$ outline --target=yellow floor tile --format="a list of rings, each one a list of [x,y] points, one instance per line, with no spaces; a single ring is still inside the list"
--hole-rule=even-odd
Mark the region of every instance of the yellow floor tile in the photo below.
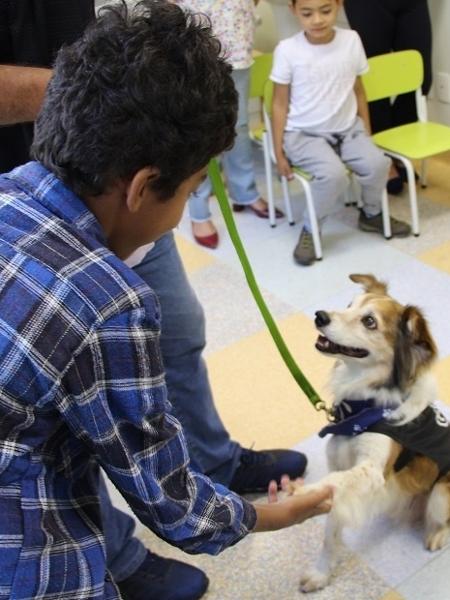
[[[395,591],[393,590],[389,592],[379,600],[404,600],[403,596],[402,596],[398,593]]]
[[[209,253],[201,248],[195,243],[187,240],[179,235],[175,234],[175,239],[178,250],[181,256],[185,268],[188,275],[215,262],[216,259]]]
[[[419,255],[417,258],[423,262],[440,270],[450,274],[450,241],[446,242]]]
[[[314,434],[326,424],[325,414],[316,411],[296,383],[281,358],[270,336],[266,331],[262,331],[208,357],[208,367],[218,410],[233,438],[245,446],[255,443],[255,448],[274,447],[291,447],[306,437]],[[278,324],[288,347],[300,367],[322,398],[326,399],[325,385],[333,360],[319,354],[313,346],[318,335],[311,320],[302,314],[297,314],[282,321]]]
[[[427,161],[428,174],[427,175],[427,186],[423,194],[429,199],[443,205],[450,206],[450,179],[448,176],[450,165],[450,152],[447,152],[432,158]],[[417,173],[420,168],[420,164],[416,164]]]
[[[433,371],[436,377],[438,385],[439,395],[439,399],[446,404],[450,405],[450,356],[446,358],[441,360],[434,366]]]

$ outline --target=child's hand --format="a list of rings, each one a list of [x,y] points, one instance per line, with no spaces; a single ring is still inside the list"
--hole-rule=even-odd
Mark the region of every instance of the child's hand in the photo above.
[[[280,176],[284,176],[285,177],[289,180],[293,180],[293,175],[291,167],[287,159],[284,156],[277,159],[277,169]]]
[[[270,482],[268,490],[268,504],[254,504],[257,514],[257,520],[254,531],[266,531],[275,530],[291,526],[302,522],[307,519],[321,514],[328,513],[331,509],[332,503],[333,489],[328,486],[298,495],[289,495],[282,500],[278,500],[277,487],[276,482]],[[283,492],[289,493],[290,482],[289,478],[282,478],[281,485]]]

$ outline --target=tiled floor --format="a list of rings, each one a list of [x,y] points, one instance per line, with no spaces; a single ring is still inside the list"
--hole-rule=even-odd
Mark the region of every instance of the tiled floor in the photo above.
[[[315,310],[344,307],[358,289],[347,277],[352,272],[373,273],[388,283],[392,294],[401,301],[419,305],[427,315],[440,352],[440,359],[435,369],[441,402],[450,404],[450,249],[450,155],[430,163],[428,188],[420,191],[421,237],[388,241],[356,230],[356,210],[342,206],[327,223],[323,232],[324,260],[312,267],[302,268],[294,264],[291,256],[299,231],[298,226],[291,227],[282,220],[274,230],[251,214],[238,214],[237,224],[258,280],[289,347],[302,369],[319,392],[327,399],[326,380],[332,362],[314,351],[315,332],[312,319]],[[308,479],[317,479],[325,470],[324,445],[316,434],[324,419],[313,410],[282,362],[253,301],[216,206],[213,206],[214,220],[219,227],[221,242],[218,250],[209,252],[192,243],[188,218],[184,218],[178,233],[179,246],[192,282],[205,308],[208,326],[208,365],[218,408],[233,437],[246,446],[254,444],[256,448],[278,446],[302,448],[309,455]],[[393,524],[386,517],[358,532],[347,531],[345,539],[348,552],[338,574],[327,589],[312,595],[315,600],[450,600],[447,570],[450,559],[450,549],[433,555],[423,549],[420,526]],[[316,558],[321,542],[324,521],[317,519],[291,529],[271,534],[253,535],[218,557],[189,557],[144,533],[144,538],[154,550],[202,566],[212,582],[205,600],[286,600],[301,597],[298,582],[302,568]],[[409,211],[406,192],[403,197],[390,199],[391,212],[395,216],[408,219]],[[264,192],[260,155],[255,149],[259,181]],[[301,198],[297,199],[295,213],[300,214]]]

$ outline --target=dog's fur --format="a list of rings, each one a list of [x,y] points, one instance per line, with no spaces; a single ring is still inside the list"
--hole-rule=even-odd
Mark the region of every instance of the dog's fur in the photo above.
[[[436,356],[436,348],[425,320],[419,309],[412,306],[403,306],[387,294],[386,285],[370,275],[350,275],[351,280],[363,286],[365,292],[356,298],[348,308],[341,312],[320,312],[315,315],[326,315],[325,319],[316,318],[316,325],[321,334],[316,344],[320,352],[335,354],[337,358],[330,381],[336,407],[344,399],[375,399],[376,405],[395,407],[391,416],[403,424],[415,419],[425,408],[437,398],[435,384],[429,368]],[[301,486],[292,483],[290,493],[301,494],[328,483],[335,488],[332,510],[327,518],[324,546],[317,565],[304,573],[301,579],[301,590],[306,591],[317,590],[327,585],[338,561],[342,528],[346,526],[360,526],[377,514],[387,512],[390,516],[399,518],[413,506],[418,507],[425,524],[425,545],[430,550],[437,550],[446,544],[450,529],[450,475],[446,474],[438,479],[438,466],[430,459],[418,455],[398,472],[393,469],[402,447],[387,436],[377,433],[365,432],[352,437],[337,435],[330,438],[327,447],[327,456],[331,473],[317,484]]]

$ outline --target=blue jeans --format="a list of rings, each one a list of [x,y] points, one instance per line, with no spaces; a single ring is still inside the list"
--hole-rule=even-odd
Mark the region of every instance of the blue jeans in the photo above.
[[[242,448],[231,439],[215,408],[205,363],[201,355],[205,345],[205,323],[203,310],[188,280],[175,243],[173,233],[169,232],[157,241],[155,246],[135,269],[138,274],[156,293],[160,299],[162,318],[161,347],[169,396],[175,415],[183,425],[192,463],[196,469],[208,475],[214,481],[228,486],[239,463]],[[101,494],[108,568],[117,581],[123,580],[133,573],[143,560],[146,551],[142,544],[133,536],[134,524],[130,517],[112,506],[104,489]]]
[[[251,204],[257,201],[260,195],[256,187],[251,144],[248,131],[248,95],[250,68],[233,70],[232,75],[239,99],[238,114],[236,126],[236,135],[234,146],[228,151],[223,154],[222,163],[230,196],[234,202],[241,204]],[[188,203],[190,219],[194,222],[204,222],[211,218],[208,201],[212,191],[211,181],[207,178],[191,196]]]
[[[114,581],[119,582],[127,578],[135,572],[141,564],[146,556],[147,550],[140,540],[133,535],[135,527],[135,521],[127,514],[114,507],[110,499],[106,485],[101,475],[99,483],[99,493],[105,541],[107,566],[113,577]]]

